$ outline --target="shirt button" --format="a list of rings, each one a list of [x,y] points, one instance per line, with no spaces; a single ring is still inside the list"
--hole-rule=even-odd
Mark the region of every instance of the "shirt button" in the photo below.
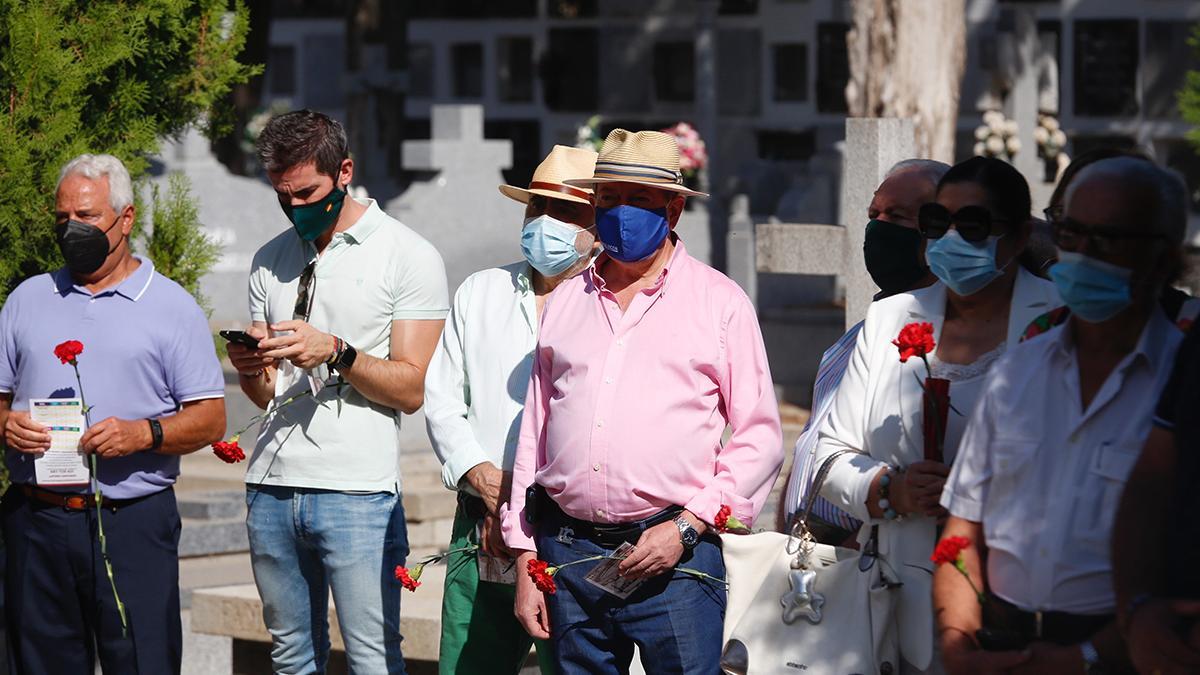
[[[623,347],[623,343],[624,344],[622,339],[618,339],[617,341],[617,345],[620,347]]]
[[[604,379],[605,383],[606,384],[612,384],[613,380],[611,377],[608,377]]]
[[[596,509],[595,512],[597,516],[603,517],[605,514],[604,510],[600,509]]]
[[[598,472],[601,470],[601,466],[600,464],[596,464],[593,466],[593,470],[597,472]]]
[[[603,426],[603,421],[601,420],[596,423],[597,428],[602,428]]]

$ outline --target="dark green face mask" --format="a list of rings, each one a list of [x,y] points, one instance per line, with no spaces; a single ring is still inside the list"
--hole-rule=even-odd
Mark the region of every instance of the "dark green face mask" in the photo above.
[[[874,281],[887,296],[910,290],[926,273],[928,268],[921,263],[920,252],[922,237],[919,231],[882,220],[870,220],[866,228],[864,244],[864,257],[867,270]]]
[[[335,185],[330,193],[324,198],[317,202],[296,206],[281,204],[284,213],[292,223],[299,236],[306,241],[313,241],[332,226],[336,221],[343,206],[346,193]]]

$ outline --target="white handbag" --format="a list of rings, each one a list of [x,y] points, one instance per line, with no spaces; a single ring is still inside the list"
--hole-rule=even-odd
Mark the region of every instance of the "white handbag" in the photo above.
[[[816,543],[807,529],[808,516],[833,461],[848,450],[829,456],[816,474],[804,508],[789,533],[766,532],[749,535],[725,534],[721,536],[728,586],[721,668],[730,675],[892,675],[899,672],[899,647],[894,615],[899,578],[878,552],[876,527],[862,551]]]

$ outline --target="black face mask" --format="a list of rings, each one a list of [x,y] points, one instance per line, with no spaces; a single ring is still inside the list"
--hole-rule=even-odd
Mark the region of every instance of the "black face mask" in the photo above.
[[[889,295],[908,291],[927,273],[928,268],[920,262],[920,251],[922,236],[919,231],[882,220],[870,220],[866,228],[864,244],[864,259],[869,274],[884,294]]]
[[[56,225],[55,232],[62,255],[70,272],[77,275],[90,275],[101,267],[108,256],[117,246],[110,246],[106,234],[121,220],[119,215],[105,231],[94,225],[73,220]]]

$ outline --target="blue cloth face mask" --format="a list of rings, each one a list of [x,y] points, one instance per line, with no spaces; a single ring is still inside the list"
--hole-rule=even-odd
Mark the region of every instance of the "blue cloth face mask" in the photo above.
[[[582,257],[576,248],[575,241],[581,229],[547,215],[543,215],[526,219],[522,232],[521,245],[525,258],[533,268],[543,275],[549,277],[556,276],[566,271]]]
[[[622,205],[612,208],[596,208],[596,223],[598,234],[606,252],[614,259],[624,262],[636,262],[648,258],[658,249],[669,233],[669,228],[666,215],[666,208],[645,209],[628,205]]]
[[[961,296],[969,296],[979,291],[1003,274],[1003,270],[996,267],[996,254],[999,237],[989,237],[986,242],[976,244],[966,241],[956,230],[952,229],[944,235],[928,244],[926,254],[928,264],[934,275],[955,293]]]
[[[1112,318],[1132,304],[1130,281],[1132,270],[1092,258],[1076,252],[1059,252],[1058,262],[1050,268],[1049,273],[1062,299],[1069,308],[1072,314],[1089,323],[1099,323]]]

